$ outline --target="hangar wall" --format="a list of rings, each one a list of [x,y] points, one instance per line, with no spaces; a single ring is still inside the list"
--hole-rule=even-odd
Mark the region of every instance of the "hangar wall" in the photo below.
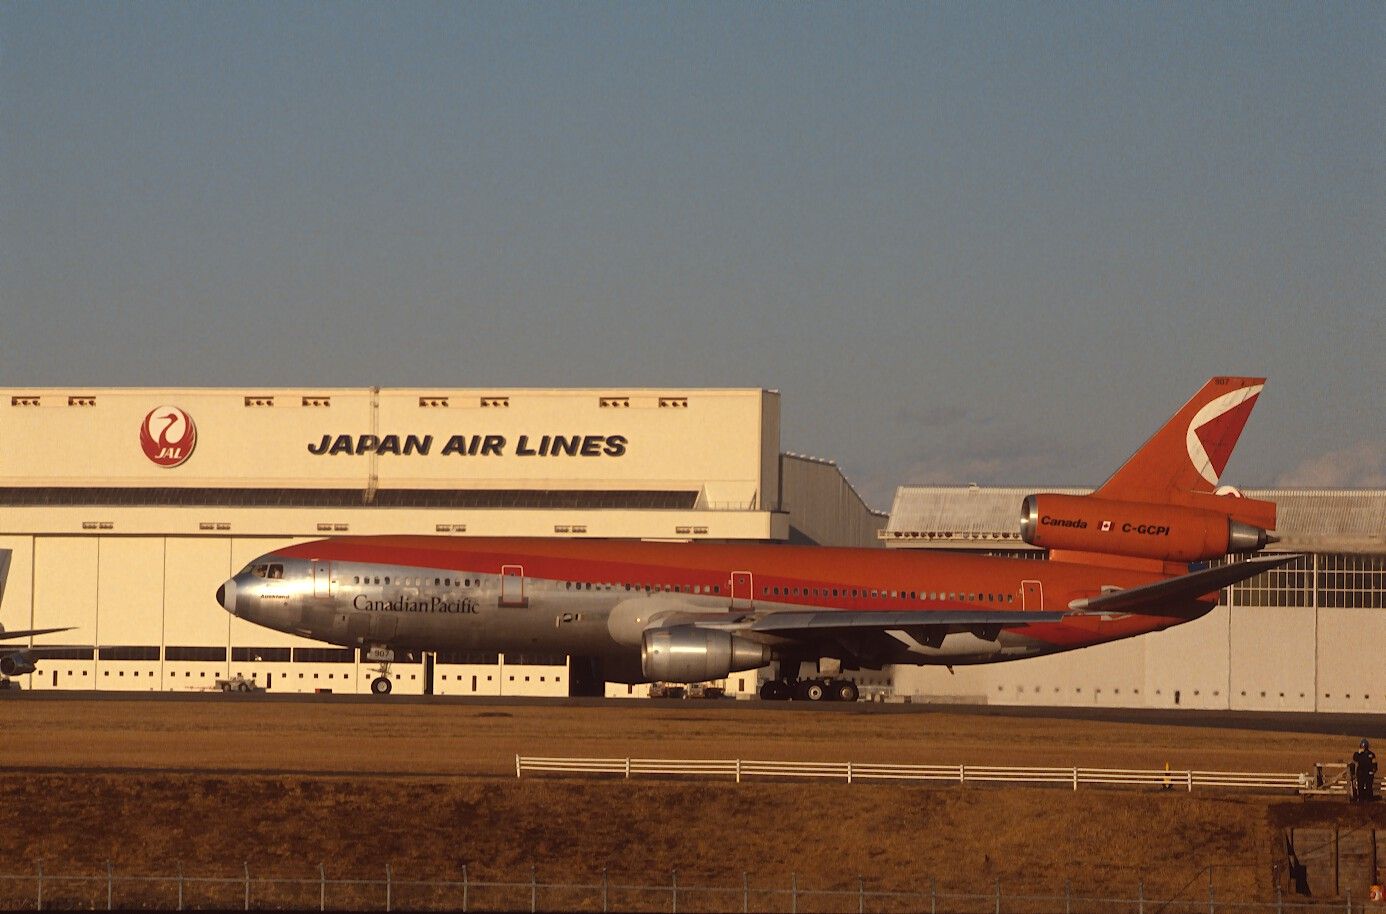
[[[45,654],[36,673],[20,677],[27,688],[199,689],[228,674],[252,675],[275,691],[367,691],[374,669],[355,652],[254,626],[223,611],[214,598],[217,586],[255,557],[285,544],[333,535],[396,533],[521,536],[786,541],[794,525],[829,543],[858,542],[884,522],[862,505],[844,508],[837,470],[781,481],[779,393],[761,390],[285,389],[124,389],[14,389],[0,394],[0,547],[14,551],[0,617],[7,628],[69,627],[73,630],[30,639]],[[393,666],[397,691],[445,694],[568,694],[575,671],[566,656],[424,655]]]
[[[1386,643],[1386,491],[1248,490],[1248,496],[1278,503],[1280,551],[1303,553],[1305,558],[1224,590],[1220,605],[1205,617],[1165,631],[1070,652],[1000,664],[955,668],[956,675],[931,667],[896,667],[896,691],[915,700],[1010,704],[1219,709],[1269,711],[1386,712],[1386,686],[1380,646]],[[1084,494],[1089,490],[908,486],[897,491],[890,521],[880,538],[893,548],[927,548],[1017,554],[1027,549],[1015,531],[1019,502],[1032,491]]]

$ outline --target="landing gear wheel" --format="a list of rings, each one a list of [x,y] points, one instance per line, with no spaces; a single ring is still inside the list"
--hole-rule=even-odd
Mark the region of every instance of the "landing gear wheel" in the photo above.
[[[778,680],[769,680],[762,684],[760,691],[761,700],[778,701],[787,700],[789,697],[789,690],[785,683]]]
[[[859,689],[853,682],[846,680],[840,680],[830,683],[830,692],[833,700],[845,702],[854,702],[858,700],[859,696]]]
[[[371,691],[377,695],[386,695],[390,693],[392,689],[392,682],[384,676],[379,676],[371,682]]]
[[[823,682],[814,680],[807,683],[803,688],[803,695],[806,700],[813,702],[820,702],[828,697],[828,690]]]
[[[237,685],[237,690],[241,692],[247,692],[251,691],[251,687],[249,683],[242,682]]]

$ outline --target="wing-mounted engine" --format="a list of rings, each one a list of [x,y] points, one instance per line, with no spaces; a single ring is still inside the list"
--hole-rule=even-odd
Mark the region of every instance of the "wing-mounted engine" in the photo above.
[[[699,628],[691,625],[678,625],[668,627],[647,629],[644,633],[641,646],[642,671],[647,680],[686,683],[720,679],[734,672],[759,668],[771,662],[770,648],[764,644],[720,630]]]
[[[0,673],[7,677],[31,673],[36,670],[36,660],[29,652],[21,650],[0,657]]]
[[[1237,519],[1233,516],[1267,503],[1229,497],[1204,497],[1198,505],[1209,504],[1210,508],[1054,494],[1031,494],[1022,504],[1020,531],[1025,543],[1053,550],[1067,550],[1178,562],[1196,562],[1220,558],[1230,553],[1256,552],[1275,539],[1266,529]],[[1227,503],[1227,510],[1217,510],[1218,502]]]

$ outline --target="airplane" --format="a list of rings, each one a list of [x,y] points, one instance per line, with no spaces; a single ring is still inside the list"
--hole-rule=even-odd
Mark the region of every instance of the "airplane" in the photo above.
[[[1229,555],[1256,552],[1275,540],[1276,507],[1217,484],[1264,383],[1262,378],[1214,377],[1091,495],[1032,494],[1021,505],[1020,531],[1026,543],[1049,550],[1048,561],[919,551],[809,546],[395,535],[331,538],[292,545],[260,556],[219,587],[215,598],[231,614],[269,628],[363,651],[380,666],[371,691],[387,695],[396,651],[546,652],[599,659],[604,680],[617,682],[699,682],[775,665],[759,693],[766,700],[855,701],[860,691],[840,670],[879,669],[887,664],[954,665],[1001,662],[1071,650],[1158,631],[1198,619],[1215,607],[1220,589],[1293,560],[1292,554],[1223,562]],[[815,661],[830,674],[800,678],[801,665]]]
[[[19,684],[10,677],[35,672],[42,648],[37,655],[34,648],[17,648],[6,645],[0,645],[0,690],[19,689]],[[29,637],[63,631],[72,630],[69,628],[56,628],[17,630],[8,631],[0,624],[0,641]],[[0,606],[3,606],[3,598],[12,558],[12,550],[0,548]]]

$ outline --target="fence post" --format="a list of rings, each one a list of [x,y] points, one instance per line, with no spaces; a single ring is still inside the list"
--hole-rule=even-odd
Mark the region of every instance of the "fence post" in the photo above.
[[[937,914],[937,890],[936,877],[931,877],[931,894],[930,892],[931,902],[930,909],[932,914]]]
[[[243,861],[244,873],[244,910],[248,911],[250,908],[250,878],[248,868],[248,861]]]
[[[319,866],[320,876],[320,911],[325,911],[325,865],[321,861]]]
[[[995,881],[995,910],[996,914],[1001,914],[1001,890],[999,877],[997,877]]]
[[[1213,867],[1210,863],[1208,867],[1208,898],[1209,914],[1216,914],[1215,910],[1214,889],[1214,876]]]
[[[386,900],[385,908],[387,912],[392,911],[392,871],[391,864],[387,862],[386,867]]]
[[[743,870],[743,914],[748,914],[749,902],[749,882],[748,873]]]
[[[531,863],[531,914],[537,910],[537,871],[535,863]]]
[[[37,863],[37,899],[36,910],[42,911],[43,905],[43,866],[41,858]]]
[[[608,912],[608,901],[609,881],[608,868],[604,866],[602,872],[602,912]]]
[[[113,868],[112,863],[108,858],[107,865],[108,885],[107,910],[113,910]]]
[[[1072,773],[1072,785],[1075,792],[1079,789],[1078,767],[1074,767]]]
[[[1351,890],[1350,888],[1346,890],[1346,904],[1345,909],[1348,914],[1352,914],[1353,909],[1352,902]]]
[[[1138,914],[1144,914],[1145,909],[1144,906],[1144,880],[1141,878],[1138,885]]]
[[[180,859],[178,866],[178,902],[177,909],[182,912],[184,903],[184,876],[183,865]]]
[[[858,914],[864,914],[864,879],[860,874],[858,878],[859,887],[859,891]]]
[[[1283,914],[1283,892],[1281,887],[1277,882],[1276,891],[1276,908],[1277,914]]]
[[[1193,774],[1192,770],[1188,770],[1190,771],[1186,771],[1186,775],[1187,791],[1191,793],[1193,788]]]
[[[629,780],[631,773],[631,769],[630,758],[627,757],[625,760],[625,778]]]
[[[741,783],[741,759],[737,758],[736,760],[736,783]]]
[[[463,885],[462,910],[465,914],[468,910],[469,881],[468,872],[468,867],[465,862],[462,867]]]
[[[1065,879],[1065,914],[1071,914],[1071,880]]]
[[[959,765],[959,782],[961,786],[965,784],[965,765]]]
[[[678,910],[678,894],[677,869],[671,869],[671,910],[672,914],[677,914]]]
[[[516,776],[518,780],[521,776],[521,766],[520,755],[517,753],[515,757]]]
[[[797,873],[791,873],[791,902],[792,900],[791,914],[797,914],[797,897],[798,893],[797,888]]]
[[[851,761],[847,761],[846,772],[847,783],[849,784],[853,783],[853,766]]]

